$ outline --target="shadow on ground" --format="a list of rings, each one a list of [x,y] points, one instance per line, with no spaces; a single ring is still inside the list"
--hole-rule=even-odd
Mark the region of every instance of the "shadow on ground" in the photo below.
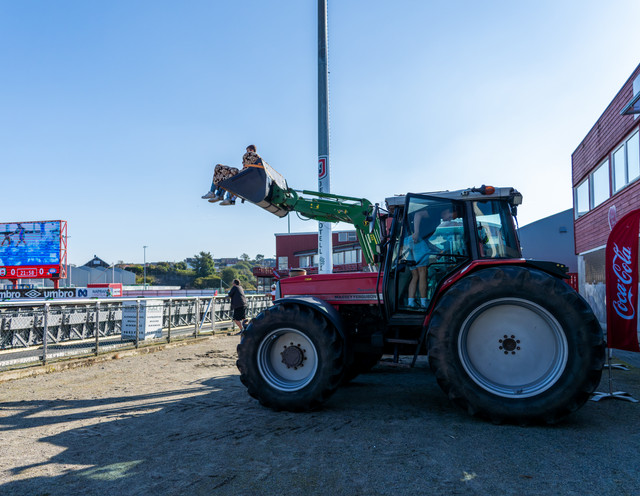
[[[637,460],[640,443],[637,406],[615,402],[590,403],[558,427],[495,426],[472,418],[451,405],[438,387],[431,373],[425,368],[408,370],[378,367],[339,390],[322,411],[304,414],[272,412],[248,397],[236,374],[197,381],[184,390],[175,389],[151,394],[124,394],[115,397],[64,401],[23,401],[1,404],[0,439],[37,429],[57,431],[36,441],[58,447],[61,451],[42,462],[12,468],[12,480],[0,486],[1,495],[82,495],[275,494],[335,494],[354,495],[439,493],[444,494],[636,494],[640,483]],[[637,369],[625,384],[637,398],[640,394]],[[59,475],[44,476],[49,467]],[[38,476],[29,475],[38,467]]]

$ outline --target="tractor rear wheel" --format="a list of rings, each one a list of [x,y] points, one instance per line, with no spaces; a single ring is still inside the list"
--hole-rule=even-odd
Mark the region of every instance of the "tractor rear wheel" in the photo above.
[[[605,357],[603,335],[599,324],[585,300],[564,282],[539,270],[516,266],[505,266],[477,271],[455,283],[440,300],[432,316],[429,329],[429,361],[439,384],[452,400],[472,414],[488,418],[496,423],[511,422],[520,424],[539,423],[554,423],[582,406],[599,384]]]
[[[241,374],[240,378],[251,396],[259,400],[262,405],[278,410],[297,411],[313,410],[321,406],[337,388],[342,378],[344,369],[344,357],[342,341],[336,329],[325,319],[310,308],[296,304],[280,304],[269,308],[252,320],[237,348],[238,354],[237,366]]]

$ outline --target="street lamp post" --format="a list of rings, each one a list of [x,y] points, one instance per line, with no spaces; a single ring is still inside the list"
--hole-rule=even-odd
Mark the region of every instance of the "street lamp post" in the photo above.
[[[328,86],[328,53],[327,0],[318,0],[318,192],[323,193],[330,193],[329,127],[329,108],[328,101],[329,97]],[[329,274],[333,272],[333,256],[332,227],[330,223],[318,221],[318,239],[319,273],[324,274]]]
[[[146,290],[146,250],[148,246],[146,244],[144,247],[143,245],[144,255],[143,276],[144,280],[144,290]]]

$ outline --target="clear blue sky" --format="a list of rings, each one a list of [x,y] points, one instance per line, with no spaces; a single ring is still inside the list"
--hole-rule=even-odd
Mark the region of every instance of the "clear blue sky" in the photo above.
[[[3,184],[0,196],[0,222],[67,219],[70,263],[83,264],[96,254],[108,262],[141,262],[147,244],[147,261],[178,261],[205,250],[217,257],[275,255],[275,232],[287,232],[287,222],[249,204],[224,207],[199,199],[209,188],[214,163],[239,165],[246,144],[256,143],[259,153],[297,189],[317,189],[317,9],[315,0],[162,1],[0,0],[0,162]],[[572,206],[570,156],[640,60],[640,39],[633,20],[640,18],[640,2],[633,0],[438,1],[416,0],[328,0],[332,192],[381,202],[391,194],[464,188],[484,183],[518,188],[525,195],[519,218],[521,226]],[[291,231],[315,231],[318,224],[291,218]]]

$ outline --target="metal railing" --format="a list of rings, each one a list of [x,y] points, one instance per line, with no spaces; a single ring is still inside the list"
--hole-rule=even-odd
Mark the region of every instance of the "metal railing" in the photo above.
[[[103,352],[138,347],[142,345],[166,343],[178,339],[191,338],[232,327],[230,300],[226,296],[216,297],[200,297],[96,299],[84,300],[18,301],[0,303],[0,371],[12,368],[43,364],[53,360],[76,356],[97,355]],[[271,296],[247,296],[247,318],[252,318],[271,305]]]

